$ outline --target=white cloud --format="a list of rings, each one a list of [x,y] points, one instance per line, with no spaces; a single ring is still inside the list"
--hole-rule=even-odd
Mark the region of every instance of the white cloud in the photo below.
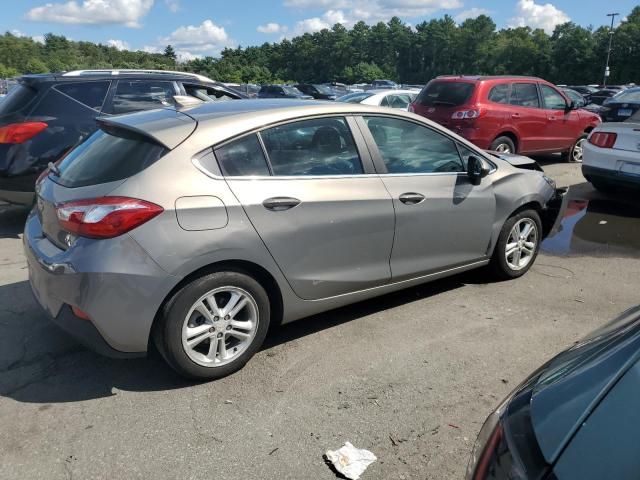
[[[324,29],[329,29],[334,25],[338,23],[348,26],[352,25],[355,22],[348,18],[342,10],[329,10],[320,17],[316,17],[310,18],[297,22],[293,30],[293,35],[300,35],[306,33],[311,33],[320,31]]]
[[[198,58],[202,58],[204,56],[201,54],[194,54],[188,51],[178,50],[177,52],[176,50],[176,55],[178,63],[182,63],[190,61]]]
[[[36,35],[31,37],[36,43],[45,44],[45,39],[44,35]]]
[[[50,3],[30,9],[26,15],[27,19],[33,21],[69,24],[121,24],[131,27],[140,27],[140,21],[150,10],[155,0],[85,0],[81,2],[72,0],[66,2]]]
[[[117,49],[118,50],[130,50],[130,46],[126,41],[115,39],[110,39],[106,42],[109,47],[113,47]]]
[[[33,41],[37,43],[43,44],[45,43],[45,39],[44,35],[40,35],[30,36],[17,29],[14,29],[10,31],[11,34],[17,37],[30,37]]]
[[[555,26],[570,21],[570,17],[565,13],[550,3],[542,4],[536,4],[534,0],[519,0],[516,7],[516,15],[509,20],[509,27],[521,27],[528,26],[534,29],[541,28],[549,34],[553,32]]]
[[[141,50],[147,53],[153,53],[153,54],[157,53],[161,53],[164,51],[158,46],[153,46],[145,45]]]
[[[194,55],[200,53],[216,54],[224,47],[229,46],[233,43],[224,28],[215,24],[214,22],[208,19],[198,26],[181,26],[168,36],[159,39],[159,43],[163,45],[171,44],[177,51],[185,54]]]
[[[463,22],[464,20],[476,18],[481,15],[487,15],[491,13],[488,9],[474,7],[469,9],[462,11],[456,15],[455,14],[454,20],[459,23]]]
[[[287,27],[285,25],[281,25],[273,22],[268,23],[257,27],[257,31],[262,33],[271,34],[282,33],[287,31]]]
[[[170,11],[174,13],[178,12],[181,8],[179,0],[165,0],[165,3],[167,7]]]

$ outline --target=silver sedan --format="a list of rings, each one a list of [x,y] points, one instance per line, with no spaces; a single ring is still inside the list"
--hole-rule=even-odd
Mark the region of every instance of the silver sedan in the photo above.
[[[459,136],[415,114],[362,105],[285,100],[242,100],[178,109],[164,109],[101,119],[100,129],[37,181],[37,203],[26,223],[24,239],[31,284],[36,297],[53,321],[99,352],[118,357],[144,355],[153,341],[171,367],[190,378],[218,378],[240,369],[261,346],[270,325],[290,322],[310,315],[485,265],[499,278],[521,277],[535,261],[541,240],[549,228],[557,201],[555,185],[531,159],[515,156],[495,156],[482,151]]]

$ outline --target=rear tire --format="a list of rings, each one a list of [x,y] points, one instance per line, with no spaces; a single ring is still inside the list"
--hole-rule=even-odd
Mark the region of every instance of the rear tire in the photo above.
[[[496,278],[505,280],[517,278],[525,274],[532,266],[538,254],[543,231],[540,216],[535,210],[530,209],[519,212],[507,220],[502,227],[489,267]]]
[[[163,309],[159,324],[155,331],[154,339],[158,349],[168,364],[183,377],[198,380],[209,380],[221,378],[240,370],[260,348],[268,331],[270,319],[270,304],[266,291],[255,279],[244,273],[233,271],[222,271],[208,274],[194,280],[176,292]]]
[[[500,136],[495,139],[491,144],[489,150],[495,151],[501,153],[507,153],[516,154],[516,148],[514,142],[510,137],[504,136]]]

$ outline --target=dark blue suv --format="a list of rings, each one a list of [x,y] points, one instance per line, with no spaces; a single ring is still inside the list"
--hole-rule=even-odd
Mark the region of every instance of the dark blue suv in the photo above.
[[[31,205],[34,199],[34,188],[37,177],[46,169],[49,162],[56,162],[74,146],[97,130],[96,118],[164,107],[176,106],[176,97],[189,96],[197,98],[204,102],[245,98],[243,94],[203,76],[191,73],[147,70],[84,70],[64,73],[22,76],[0,104],[0,201],[16,204]]]

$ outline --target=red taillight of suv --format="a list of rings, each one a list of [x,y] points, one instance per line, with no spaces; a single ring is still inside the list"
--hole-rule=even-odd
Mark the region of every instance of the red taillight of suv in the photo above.
[[[132,198],[115,196],[66,202],[56,205],[56,211],[59,223],[63,229],[75,235],[85,237],[97,239],[107,239],[121,235],[143,224],[155,217],[164,211],[162,207],[149,202]]]
[[[459,110],[455,112],[451,115],[451,119],[457,120],[470,119],[475,119],[479,118],[484,115],[485,111],[484,110],[475,108],[476,109],[471,109]]]
[[[26,122],[22,123],[11,124],[0,127],[0,144],[20,144],[29,140],[47,128],[49,124],[42,122]]]
[[[594,132],[589,138],[589,143],[601,148],[613,148],[614,145],[617,139],[617,134],[609,132]]]

